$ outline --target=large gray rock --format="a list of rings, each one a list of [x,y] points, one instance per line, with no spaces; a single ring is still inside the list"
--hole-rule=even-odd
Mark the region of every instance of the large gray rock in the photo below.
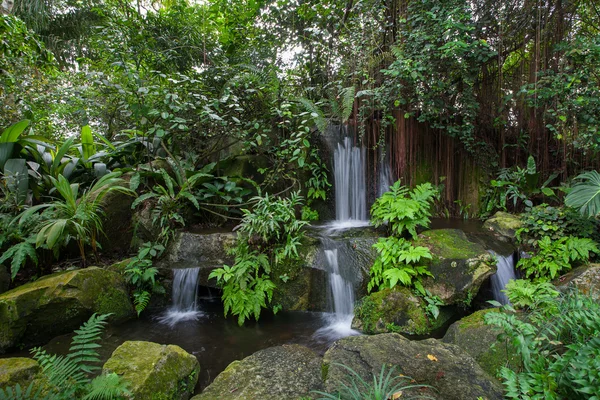
[[[492,309],[480,310],[456,322],[450,326],[442,340],[446,343],[455,344],[474,358],[482,368],[492,376],[496,376],[498,369],[503,366],[507,366],[512,363],[517,367],[517,361],[515,356],[511,353],[509,354],[506,346],[498,340],[498,335],[504,332],[500,327],[493,325],[486,325],[484,319],[486,314],[501,311],[498,309],[494,308]]]
[[[438,296],[445,305],[449,305],[465,303],[470,304],[470,300],[476,296],[483,282],[496,272],[497,268],[493,258],[480,244],[469,241],[464,232],[456,229],[441,229],[426,231],[420,234],[414,245],[428,247],[434,257],[429,269],[434,278],[423,279],[423,286],[430,291],[432,295]]]
[[[591,264],[588,266],[584,266],[577,268],[562,276],[554,282],[559,290],[565,290],[568,288],[577,288],[581,293],[589,295],[596,299],[600,299],[600,264]]]
[[[0,266],[0,294],[5,292],[9,289],[11,280],[11,278],[10,274],[5,266],[1,265]]]
[[[323,361],[326,372],[325,389],[330,392],[338,390],[343,382],[349,384],[348,371],[339,364],[349,367],[367,382],[372,381],[373,374],[379,374],[383,365],[389,367],[396,366],[395,373],[411,377],[417,384],[426,384],[436,388],[437,392],[427,391],[437,398],[447,400],[473,400],[479,397],[489,400],[504,398],[502,387],[477,364],[474,359],[457,346],[432,339],[420,341],[411,341],[398,334],[390,333],[371,336],[355,336],[342,339],[336,342],[326,353]]]
[[[192,400],[225,400],[229,399],[266,400],[281,400],[296,399],[310,395],[312,390],[321,390],[322,386],[321,358],[311,350],[299,345],[283,345],[262,350],[240,361],[233,362],[199,395],[195,396]]]
[[[20,345],[27,346],[41,344],[58,335],[70,332],[77,328],[94,313],[112,313],[112,321],[122,321],[136,315],[130,300],[126,286],[122,276],[114,272],[95,267],[89,268],[52,274],[33,282],[20,286],[0,295],[0,353]]]
[[[27,388],[38,376],[42,369],[36,360],[30,358],[18,357],[16,358],[8,358],[0,359],[0,390],[9,387],[13,387],[19,384],[22,389]]]
[[[200,366],[196,357],[188,353],[178,346],[172,345],[161,345],[156,343],[139,341],[127,341],[117,348],[103,366],[103,373],[116,373],[129,383],[129,389],[132,394],[132,399],[142,400],[153,399],[185,400],[189,399],[194,390],[200,370]]]
[[[490,218],[484,222],[483,227],[484,229],[494,233],[501,237],[509,240],[514,241],[517,230],[522,227],[522,222],[518,216],[508,213],[499,211]]]
[[[408,288],[397,286],[393,289],[385,289],[365,297],[358,303],[355,309],[355,316],[352,322],[352,328],[368,334],[394,332],[409,335],[428,335],[444,326],[452,317],[455,311],[453,307],[442,307],[437,318],[434,318],[426,312],[426,306],[424,300]]]

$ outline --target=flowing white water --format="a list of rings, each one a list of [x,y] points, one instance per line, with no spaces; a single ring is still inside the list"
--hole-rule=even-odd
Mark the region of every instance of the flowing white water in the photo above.
[[[173,326],[179,322],[192,320],[196,320],[204,314],[197,310],[197,303],[196,299],[197,293],[199,272],[201,268],[186,268],[184,269],[174,269],[173,289],[172,290],[173,305],[165,314],[157,319],[161,322]]]
[[[326,321],[327,325],[316,332],[315,336],[322,336],[330,339],[359,334],[356,330],[351,329],[351,325],[353,317],[354,301],[354,289],[352,283],[343,277],[339,268],[338,249],[334,249],[326,249],[324,252],[327,263],[329,275],[329,286],[331,297],[331,313],[326,316]]]
[[[385,158],[380,161],[379,176],[378,195],[379,197],[390,190],[389,189],[392,184],[392,175],[391,168],[389,163]]]
[[[515,271],[515,263],[513,254],[506,256],[500,255],[490,250],[490,253],[496,256],[497,260],[497,272],[491,278],[492,291],[494,299],[495,300],[502,304],[509,304],[509,300],[505,293],[501,291],[505,289],[506,284],[511,280],[517,279]]]
[[[342,143],[338,143],[334,153],[334,168],[336,203],[336,221],[342,223],[347,223],[352,221],[361,222],[364,224],[368,222],[366,198],[366,189],[365,166],[366,152],[364,147],[353,146],[349,137],[345,137]]]

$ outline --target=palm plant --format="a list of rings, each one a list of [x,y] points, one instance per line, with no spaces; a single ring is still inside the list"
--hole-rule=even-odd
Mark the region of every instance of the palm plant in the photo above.
[[[590,171],[581,174],[576,177],[577,182],[565,198],[565,205],[570,207],[579,208],[580,213],[585,216],[594,217],[600,213],[600,174],[596,171]]]
[[[57,254],[60,248],[68,245],[71,240],[76,240],[83,262],[86,263],[85,245],[89,244],[96,255],[98,246],[97,239],[102,230],[102,201],[108,193],[115,191],[131,195],[136,195],[132,190],[122,185],[125,181],[120,178],[122,172],[112,172],[97,180],[91,188],[80,193],[80,185],[76,183],[72,184],[61,174],[57,178],[49,177],[54,187],[63,198],[52,202],[38,205],[27,209],[16,218],[20,224],[27,220],[30,215],[39,211],[51,216],[47,221],[43,222],[36,237],[36,247],[44,246]]]

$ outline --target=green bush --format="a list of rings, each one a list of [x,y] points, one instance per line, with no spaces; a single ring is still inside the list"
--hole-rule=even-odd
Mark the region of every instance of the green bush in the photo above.
[[[548,307],[559,294],[559,293],[551,283],[547,282],[533,282],[523,279],[519,279],[517,280],[510,280],[503,291],[504,291],[513,307],[521,309],[533,309],[541,307]]]
[[[504,332],[500,337],[509,346],[508,351],[520,357],[520,367],[513,370],[503,366],[498,373],[504,382],[506,398],[527,400],[531,399],[598,399],[600,394],[600,305],[592,297],[573,291],[569,291],[545,303],[545,306],[534,309],[530,314],[517,316],[511,306],[505,306],[505,312],[485,314],[486,323],[496,325],[502,328]]]
[[[401,236],[406,231],[415,239],[417,235],[416,229],[419,227],[427,227],[430,222],[432,204],[438,193],[430,183],[426,183],[416,186],[412,191],[401,184],[400,180],[390,187],[390,190],[377,199],[371,208],[371,223],[377,227],[387,223],[389,231],[395,235]]]
[[[432,276],[426,265],[418,265],[427,260],[431,260],[432,256],[428,248],[420,246],[415,247],[408,241],[401,238],[392,237],[380,238],[377,243],[373,246],[378,252],[378,256],[373,266],[370,270],[370,274],[371,278],[368,284],[368,290],[369,292],[376,288],[380,290],[386,287],[392,288],[399,282],[403,285],[408,287],[413,286],[417,288],[421,294],[425,295],[426,293],[420,282],[420,278],[424,276]]]
[[[599,253],[599,250],[594,241],[590,239],[573,237],[574,236],[563,237],[557,240],[552,240],[549,236],[545,236],[537,242],[537,251],[530,258],[521,258],[517,264],[517,268],[523,270],[525,276],[533,278],[552,279],[576,266],[588,261],[592,253]]]

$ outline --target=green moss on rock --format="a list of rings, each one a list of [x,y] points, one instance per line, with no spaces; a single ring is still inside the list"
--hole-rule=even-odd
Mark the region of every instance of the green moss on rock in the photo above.
[[[437,319],[433,318],[426,313],[424,301],[407,288],[398,286],[393,289],[386,289],[371,294],[360,301],[355,310],[355,316],[351,326],[368,334],[391,332],[413,335],[427,335],[438,329],[451,319],[454,313],[453,308],[443,307]]]
[[[199,395],[194,397],[193,400],[243,399],[252,400],[257,399],[266,400],[295,399],[309,395],[312,390],[322,390],[322,379],[321,358],[311,350],[299,345],[283,345],[262,350],[242,360],[233,362]]]
[[[485,324],[485,315],[489,313],[500,312],[498,309],[488,309],[478,311],[458,321],[451,325],[443,339],[444,342],[455,344],[471,355],[486,372],[495,377],[500,367],[512,365],[517,367],[517,361],[512,353],[508,353],[506,347],[497,338],[503,331],[499,327]]]
[[[41,344],[53,337],[76,329],[94,313],[114,313],[110,320],[121,321],[134,316],[135,312],[128,296],[125,282],[120,274],[95,267],[57,273],[13,289],[0,295],[0,353],[21,344],[26,345]]]
[[[10,358],[0,359],[0,388],[13,387],[18,384],[23,388],[26,388],[38,375],[41,371],[41,368],[37,361],[30,358],[17,357],[19,358]]]
[[[193,393],[200,369],[197,358],[188,353],[178,346],[172,345],[161,345],[156,343],[139,341],[127,341],[116,349],[109,360],[104,364],[103,372],[109,373],[113,372],[119,375],[129,383],[129,388],[134,399],[160,400],[164,399],[177,400],[187,400]]]
[[[485,229],[496,233],[501,236],[505,237],[511,240],[515,240],[515,235],[517,230],[522,227],[522,222],[518,216],[504,212],[499,211],[493,216],[489,219],[484,222],[483,227]]]
[[[428,247],[434,257],[429,269],[433,277],[424,279],[423,284],[434,296],[438,296],[445,305],[462,304],[476,295],[484,281],[496,272],[496,266],[493,258],[480,244],[469,241],[464,232],[456,229],[428,230],[420,234],[414,245]]]

